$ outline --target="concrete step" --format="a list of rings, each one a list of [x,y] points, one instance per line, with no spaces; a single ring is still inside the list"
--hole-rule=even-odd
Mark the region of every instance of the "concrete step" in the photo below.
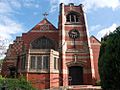
[[[61,86],[58,88],[44,89],[45,90],[102,90],[101,87],[102,86],[98,86],[88,85],[73,85],[69,86]]]
[[[66,90],[102,90],[101,87],[102,86],[98,86],[88,85],[71,85],[73,86],[68,86],[68,89]]]

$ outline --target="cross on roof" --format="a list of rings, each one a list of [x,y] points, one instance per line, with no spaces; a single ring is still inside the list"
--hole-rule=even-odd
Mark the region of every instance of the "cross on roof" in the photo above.
[[[44,13],[43,14],[43,15],[45,19],[48,15],[48,13],[46,12]]]

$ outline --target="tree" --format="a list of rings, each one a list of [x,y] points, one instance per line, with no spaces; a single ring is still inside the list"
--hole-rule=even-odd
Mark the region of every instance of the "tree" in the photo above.
[[[0,59],[0,71],[1,71],[3,60],[4,59]]]
[[[1,39],[0,37],[0,59],[2,59],[5,54],[6,51],[9,43],[10,43],[10,41],[6,39]]]
[[[106,35],[104,38],[100,39],[103,41],[101,41],[101,45],[99,59],[98,64],[100,77],[101,81],[101,85],[104,90],[119,90],[120,88],[120,27],[118,27],[114,32],[109,34],[110,35]]]

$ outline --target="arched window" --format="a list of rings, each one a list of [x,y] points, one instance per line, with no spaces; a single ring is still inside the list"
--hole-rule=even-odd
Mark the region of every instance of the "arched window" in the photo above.
[[[44,37],[41,37],[35,40],[31,43],[31,48],[34,49],[55,49],[55,42],[52,40],[48,38]]]
[[[66,17],[66,21],[69,22],[79,22],[80,21],[79,18],[80,20],[79,14],[74,12],[70,12]]]

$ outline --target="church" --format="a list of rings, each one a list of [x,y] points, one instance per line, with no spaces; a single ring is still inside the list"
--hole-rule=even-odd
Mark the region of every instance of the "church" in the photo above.
[[[14,44],[10,44],[6,54],[6,56],[3,62],[1,73],[3,77],[12,77],[12,78],[21,76],[21,75],[25,76],[27,80],[31,82],[33,86],[39,89],[46,89],[63,86],[78,85],[94,85],[97,80],[99,80],[98,67],[98,61],[100,46],[101,45],[99,40],[98,40],[93,36],[89,37],[86,18],[83,8],[82,4],[78,5],[74,5],[73,3],[66,5],[63,3],[61,3],[59,8],[60,8],[58,19],[58,27],[56,27],[46,18],[44,18],[30,30],[26,33],[22,33],[22,36],[17,36],[13,43]]]

